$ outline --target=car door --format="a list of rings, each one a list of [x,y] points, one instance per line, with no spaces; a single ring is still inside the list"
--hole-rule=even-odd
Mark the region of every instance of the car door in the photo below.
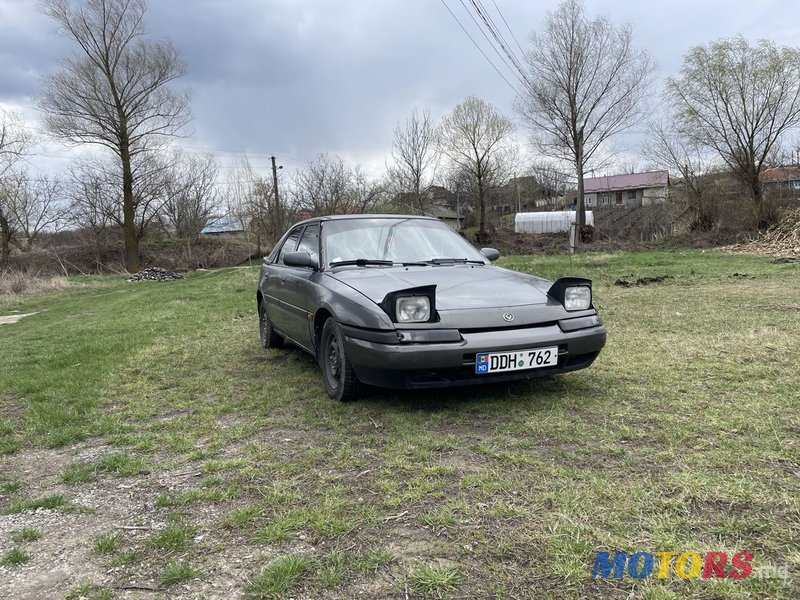
[[[304,226],[298,226],[293,229],[285,239],[274,260],[267,269],[262,284],[262,291],[268,316],[274,328],[280,333],[288,335],[292,318],[286,300],[286,279],[290,268],[284,265],[283,260],[286,253],[295,250]]]
[[[318,271],[310,267],[283,267],[286,268],[283,297],[286,304],[288,322],[286,333],[291,339],[309,350],[313,350],[313,344],[311,336],[312,324],[309,318],[312,301],[314,278]],[[318,262],[319,258],[319,245],[320,227],[318,223],[313,223],[306,226],[301,235],[296,250],[306,252]]]

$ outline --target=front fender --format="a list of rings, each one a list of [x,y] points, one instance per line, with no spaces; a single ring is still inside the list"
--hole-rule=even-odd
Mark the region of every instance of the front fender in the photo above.
[[[320,310],[326,310],[341,324],[367,329],[382,330],[394,330],[395,326],[387,314],[374,302],[353,288],[333,278],[323,274],[324,284],[319,287],[319,294],[315,314]]]

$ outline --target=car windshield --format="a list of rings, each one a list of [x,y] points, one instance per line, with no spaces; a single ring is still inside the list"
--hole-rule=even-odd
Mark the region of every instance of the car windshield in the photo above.
[[[323,226],[323,247],[327,264],[356,260],[379,261],[390,261],[398,263],[439,261],[449,259],[485,262],[485,257],[458,234],[441,222],[433,220],[412,218],[362,218],[326,221]]]

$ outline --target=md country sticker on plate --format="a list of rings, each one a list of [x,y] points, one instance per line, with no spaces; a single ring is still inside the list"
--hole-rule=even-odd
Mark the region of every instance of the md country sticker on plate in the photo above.
[[[531,369],[557,365],[558,357],[558,346],[541,348],[492,353],[480,353],[476,355],[476,362],[475,373],[483,374]]]

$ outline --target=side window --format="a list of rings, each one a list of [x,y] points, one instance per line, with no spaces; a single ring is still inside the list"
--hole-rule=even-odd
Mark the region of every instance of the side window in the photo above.
[[[283,264],[283,260],[286,253],[295,251],[298,239],[300,234],[301,228],[296,228],[291,232],[282,246],[279,253],[278,257],[276,261],[277,264]]]
[[[318,224],[306,226],[297,248],[297,251],[305,251],[315,260],[319,260],[319,240],[320,228]]]

